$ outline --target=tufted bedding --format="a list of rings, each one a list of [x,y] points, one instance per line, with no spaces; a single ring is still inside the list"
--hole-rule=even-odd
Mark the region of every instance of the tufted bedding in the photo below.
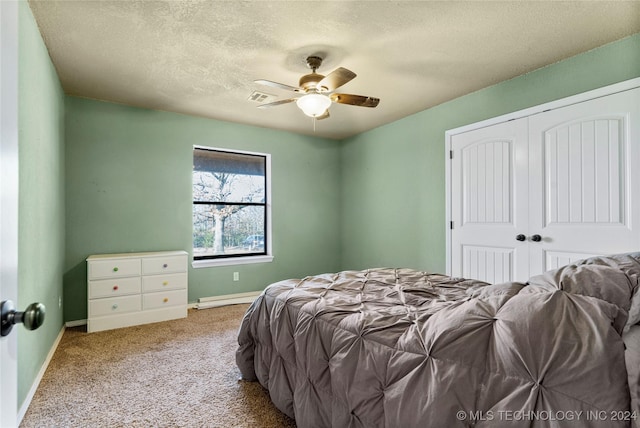
[[[267,389],[276,407],[295,419],[298,427],[479,427],[522,426],[631,427],[635,416],[630,396],[622,334],[634,320],[627,320],[640,273],[640,253],[623,255],[592,258],[531,278],[528,283],[492,284],[405,269],[375,269],[327,274],[279,282],[268,286],[247,311],[240,327],[236,360],[244,379],[257,380]]]

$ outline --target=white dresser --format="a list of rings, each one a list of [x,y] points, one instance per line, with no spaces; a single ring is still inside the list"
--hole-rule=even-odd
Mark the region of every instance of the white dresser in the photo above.
[[[188,253],[183,251],[155,252],[92,255],[87,258],[88,298],[88,317],[87,332],[92,332],[187,317],[187,264]]]

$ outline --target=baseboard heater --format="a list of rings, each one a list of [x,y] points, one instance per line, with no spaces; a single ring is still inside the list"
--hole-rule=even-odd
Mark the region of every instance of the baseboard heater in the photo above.
[[[254,292],[238,293],[234,294],[219,296],[199,298],[197,303],[194,307],[197,309],[205,309],[229,305],[251,303],[260,295],[261,291],[256,291]]]

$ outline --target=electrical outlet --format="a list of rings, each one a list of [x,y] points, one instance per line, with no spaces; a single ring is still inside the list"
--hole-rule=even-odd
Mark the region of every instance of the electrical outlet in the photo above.
[[[62,306],[62,298],[63,297],[59,296],[59,308],[63,307]]]
[[[239,272],[234,272],[233,275],[233,281],[239,281]]]

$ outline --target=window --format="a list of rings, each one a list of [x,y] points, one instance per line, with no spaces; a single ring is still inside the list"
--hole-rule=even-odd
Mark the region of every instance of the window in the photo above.
[[[193,243],[194,267],[217,265],[271,261],[270,246],[270,210],[268,186],[270,156],[265,154],[232,151],[200,147],[194,147],[193,166]]]

